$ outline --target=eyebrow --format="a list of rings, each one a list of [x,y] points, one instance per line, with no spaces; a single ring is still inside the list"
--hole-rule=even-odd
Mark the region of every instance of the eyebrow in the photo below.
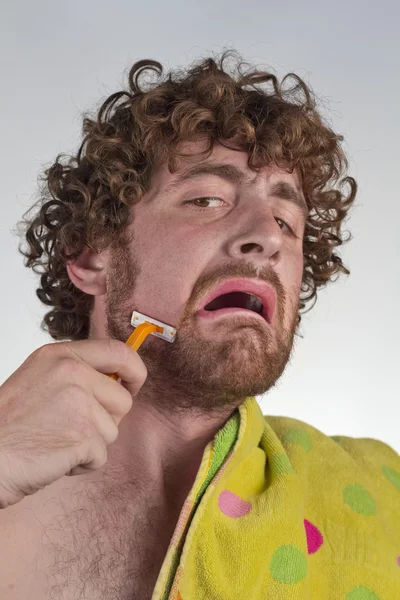
[[[191,181],[209,175],[213,175],[235,184],[249,184],[249,180],[240,168],[229,164],[205,163],[195,165],[186,171],[180,174],[173,182],[166,186],[164,193],[176,191],[181,185],[187,181]],[[295,205],[299,208],[304,219],[307,220],[309,210],[303,194],[296,188],[287,182],[282,180],[275,183],[270,190],[270,195],[291,203]]]

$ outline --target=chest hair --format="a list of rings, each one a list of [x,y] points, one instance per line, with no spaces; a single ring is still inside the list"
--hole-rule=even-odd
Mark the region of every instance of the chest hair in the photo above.
[[[60,514],[47,525],[43,533],[42,547],[49,564],[47,571],[49,593],[48,600],[150,600],[154,586],[177,521],[168,517],[161,499],[157,498],[157,494],[133,481],[111,481],[78,485],[66,503],[60,500]]]

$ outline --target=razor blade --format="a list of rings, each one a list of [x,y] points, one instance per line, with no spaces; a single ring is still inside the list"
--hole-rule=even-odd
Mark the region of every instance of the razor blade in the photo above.
[[[164,340],[172,343],[175,339],[176,335],[176,329],[162,322],[147,316],[139,312],[135,311],[132,314],[131,322],[131,326],[136,327],[147,322],[147,323],[151,323],[163,328],[163,332],[152,332],[151,335],[158,337]]]

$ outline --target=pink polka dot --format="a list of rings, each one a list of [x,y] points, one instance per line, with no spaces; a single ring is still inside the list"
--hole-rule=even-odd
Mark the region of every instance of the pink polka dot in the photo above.
[[[318,528],[310,522],[304,518],[304,525],[306,533],[307,542],[308,550],[308,554],[312,554],[316,552],[321,546],[323,542],[323,537]]]
[[[218,505],[222,513],[227,516],[233,518],[241,517],[247,514],[251,510],[252,506],[251,504],[243,500],[233,493],[227,490],[223,490],[219,496],[218,501]]]
[[[398,556],[397,559],[397,563],[400,568],[400,556]]]

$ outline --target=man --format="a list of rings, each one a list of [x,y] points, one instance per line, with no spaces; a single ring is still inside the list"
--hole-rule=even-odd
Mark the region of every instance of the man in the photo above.
[[[144,89],[139,82],[143,70],[163,71],[159,62],[144,60],[132,66],[128,90],[108,97],[95,119],[84,119],[84,139],[75,159],[63,165],[59,157],[46,173],[42,199],[26,222],[26,264],[42,272],[38,296],[50,309],[43,323],[58,344],[48,344],[31,355],[1,388],[0,465],[0,524],[3,537],[0,579],[2,600],[81,598],[204,600],[260,598],[371,600],[395,598],[400,586],[400,457],[386,444],[372,439],[332,438],[296,419],[263,416],[254,397],[274,387],[290,359],[301,310],[336,273],[349,273],[334,249],[342,243],[341,227],[357,193],[355,180],[344,176],[347,163],[339,142],[343,139],[324,124],[308,86],[293,74],[294,86],[287,90],[271,73],[225,70],[226,54],[218,62],[210,58]],[[137,353],[124,343],[132,332],[130,320],[134,309],[178,329],[173,344],[150,335]],[[106,377],[116,371],[120,382]]]

